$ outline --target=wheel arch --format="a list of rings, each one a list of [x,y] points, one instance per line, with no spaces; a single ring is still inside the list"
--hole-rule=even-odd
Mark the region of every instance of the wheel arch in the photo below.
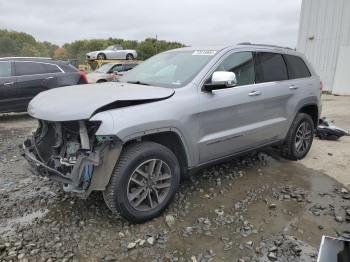
[[[311,103],[312,104],[307,104],[302,106],[298,111],[298,113],[304,113],[310,115],[314,123],[314,127],[316,128],[318,124],[319,116],[319,110],[317,104]]]
[[[189,164],[190,161],[188,152],[185,143],[182,138],[181,134],[174,129],[165,129],[161,130],[158,130],[158,132],[149,132],[135,138],[131,138],[126,141],[123,146],[125,147],[129,144],[142,141],[151,141],[162,145],[166,147],[172,151],[175,155],[180,163],[181,173],[181,177],[183,178],[187,176]]]
[[[99,52],[96,57],[96,59],[99,55],[103,54],[101,55],[105,55],[104,56],[107,60],[107,55],[103,52]]]
[[[129,55],[131,55],[134,59],[135,57],[135,55],[133,53],[129,52],[127,52],[125,56],[125,60],[128,56]]]

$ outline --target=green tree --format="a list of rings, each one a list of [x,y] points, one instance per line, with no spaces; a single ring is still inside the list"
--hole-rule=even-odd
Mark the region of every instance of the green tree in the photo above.
[[[160,52],[175,48],[183,47],[183,44],[176,42],[169,42],[152,38],[148,38],[143,41],[130,40],[126,40],[118,38],[98,39],[82,40],[78,40],[71,43],[65,43],[59,50],[59,46],[46,41],[42,42],[38,41],[32,36],[27,33],[4,30],[0,30],[0,56],[32,56],[53,57],[61,59],[78,59],[80,63],[85,62],[86,57],[86,53],[98,50],[103,50],[109,46],[117,44],[121,45],[126,49],[135,49],[138,53],[138,59],[143,60],[148,58]]]

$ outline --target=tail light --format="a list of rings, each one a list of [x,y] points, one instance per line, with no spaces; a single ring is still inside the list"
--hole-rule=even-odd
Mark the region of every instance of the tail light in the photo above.
[[[83,84],[87,84],[88,82],[86,74],[84,71],[79,71],[79,73],[81,77],[80,82]]]
[[[320,81],[320,90],[323,91],[324,86],[322,81]]]

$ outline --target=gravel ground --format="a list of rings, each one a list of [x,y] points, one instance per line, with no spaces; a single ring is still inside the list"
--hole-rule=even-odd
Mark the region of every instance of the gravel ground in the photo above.
[[[316,261],[319,246],[322,235],[349,237],[350,215],[350,195],[345,187],[337,181],[321,172],[306,167],[297,162],[292,162],[280,159],[272,152],[257,152],[223,164],[214,166],[202,171],[183,183],[175,200],[162,216],[144,224],[132,225],[110,212],[104,203],[100,193],[94,193],[86,200],[80,199],[73,194],[65,194],[59,185],[47,179],[32,175],[26,171],[26,164],[18,152],[18,144],[35,128],[36,122],[25,115],[0,116],[0,261],[193,261]]]

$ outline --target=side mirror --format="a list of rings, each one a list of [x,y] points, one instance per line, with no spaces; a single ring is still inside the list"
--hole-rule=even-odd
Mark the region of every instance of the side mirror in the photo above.
[[[219,89],[223,89],[236,86],[237,84],[236,76],[234,72],[222,71],[215,71],[212,76],[211,83],[208,83],[204,84],[203,89],[208,92],[210,92],[213,90]]]

